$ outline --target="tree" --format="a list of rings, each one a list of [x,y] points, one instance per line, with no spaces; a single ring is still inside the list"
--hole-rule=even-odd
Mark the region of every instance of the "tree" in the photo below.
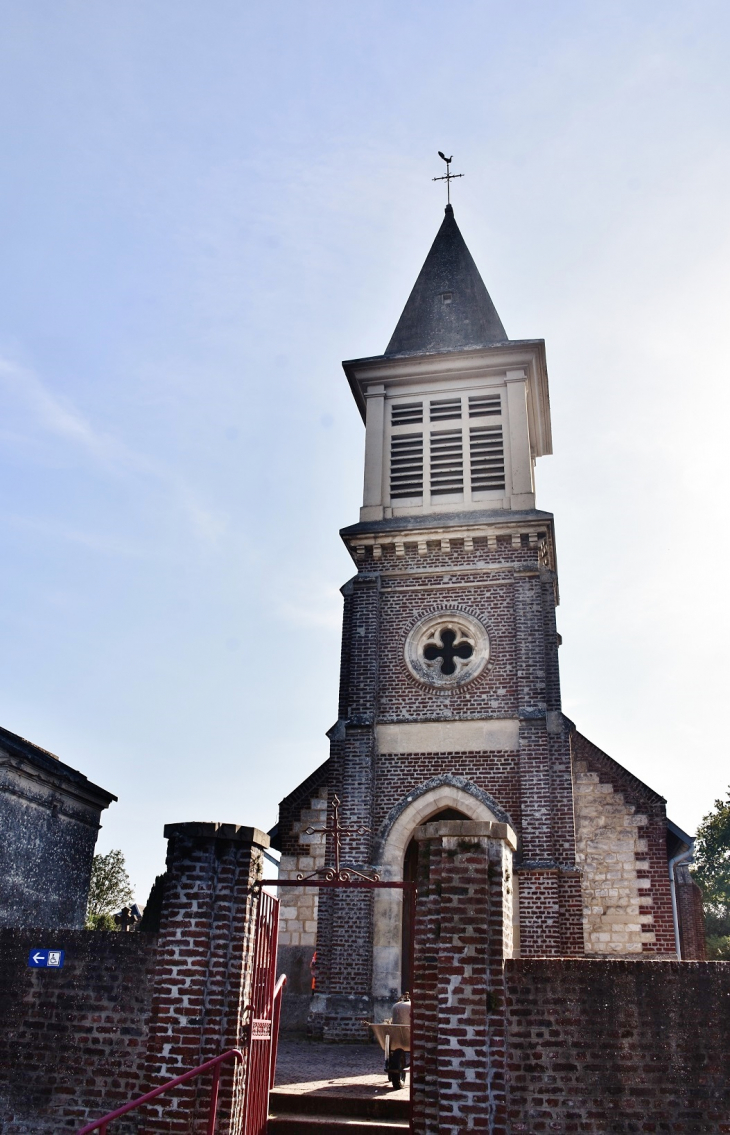
[[[695,842],[693,872],[695,879],[702,889],[707,941],[708,957],[717,960],[730,960],[730,787],[726,801],[716,798],[713,810],[704,817],[698,829]]]
[[[130,881],[126,871],[124,856],[121,850],[112,850],[105,855],[95,854],[93,861],[86,916],[86,928],[116,930],[120,927],[114,922],[113,914],[132,901],[134,896]]]

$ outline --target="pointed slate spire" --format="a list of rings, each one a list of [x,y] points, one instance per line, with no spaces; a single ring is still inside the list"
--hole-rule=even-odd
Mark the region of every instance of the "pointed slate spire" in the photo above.
[[[509,340],[505,330],[455,220],[452,205],[447,205],[444,219],[385,352],[386,356],[434,353],[488,345]]]

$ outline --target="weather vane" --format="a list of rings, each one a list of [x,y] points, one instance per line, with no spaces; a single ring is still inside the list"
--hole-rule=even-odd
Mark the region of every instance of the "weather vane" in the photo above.
[[[447,158],[443,152],[438,151],[438,156],[446,162],[447,171],[446,175],[432,179],[433,181],[446,180],[447,184],[447,204],[450,204],[450,181],[464,176],[463,174],[452,174],[450,171],[450,164],[453,159],[453,155]]]

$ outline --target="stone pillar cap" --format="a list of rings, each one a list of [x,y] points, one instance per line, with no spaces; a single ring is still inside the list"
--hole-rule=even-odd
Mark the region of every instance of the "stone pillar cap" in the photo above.
[[[184,822],[165,825],[163,833],[165,838],[169,839],[175,836],[186,836],[192,838],[217,839],[252,844],[264,849],[270,847],[270,837],[258,828],[245,826],[229,823],[205,822]]]
[[[418,841],[443,837],[478,837],[503,840],[514,852],[517,848],[517,836],[509,824],[490,821],[455,820],[443,820],[425,824],[416,829],[414,837]]]

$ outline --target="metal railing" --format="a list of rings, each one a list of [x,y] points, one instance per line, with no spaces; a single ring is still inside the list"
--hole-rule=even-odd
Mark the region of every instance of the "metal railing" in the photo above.
[[[213,1079],[206,1135],[215,1135],[220,1075],[220,1066],[225,1062],[230,1060],[241,1063],[243,1059],[242,1051],[236,1049],[232,1049],[181,1075],[157,1088],[111,1112],[77,1131],[77,1135],[85,1135],[97,1131],[102,1135],[106,1135],[108,1123],[145,1104],[171,1089],[212,1069]]]

